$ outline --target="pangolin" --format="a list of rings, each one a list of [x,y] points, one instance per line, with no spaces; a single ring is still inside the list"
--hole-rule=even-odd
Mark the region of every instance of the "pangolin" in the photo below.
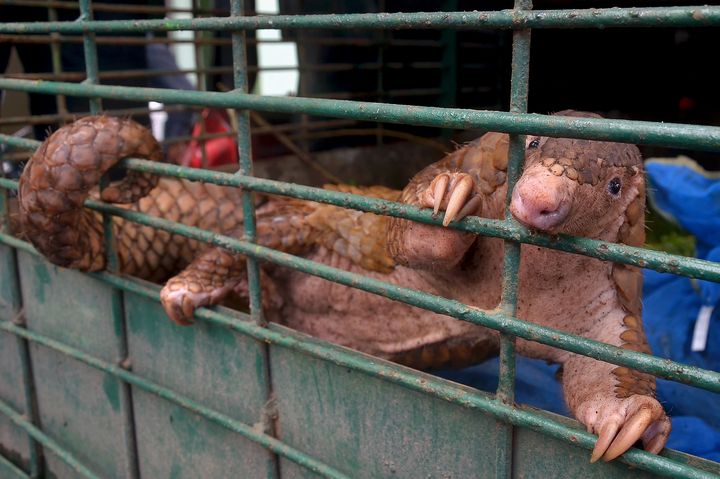
[[[104,269],[105,261],[100,215],[81,206],[88,193],[142,212],[241,237],[243,223],[238,190],[133,172],[98,193],[99,178],[121,158],[129,156],[160,160],[160,147],[145,128],[132,121],[100,116],[83,118],[54,132],[34,154],[21,176],[19,192],[21,233],[54,264],[89,271]],[[384,281],[458,300],[475,307],[489,310],[500,304],[503,240],[297,199],[270,196],[257,210],[257,240],[260,244]],[[271,320],[336,343],[417,368],[459,367],[480,362],[498,351],[498,332],[295,271],[264,264],[261,271],[264,314]],[[645,190],[641,155],[634,145],[585,140],[529,136],[527,140],[524,170],[512,193],[510,212],[523,225],[548,234],[562,233],[639,246],[643,245]],[[635,351],[649,352],[641,321],[641,275],[638,268],[522,244],[517,316],[522,319]],[[598,437],[590,461],[615,459],[641,438],[646,450],[657,454],[666,443],[672,424],[655,396],[655,379],[650,375],[519,338],[516,349],[523,355],[561,363],[565,398],[574,416]],[[219,303],[232,291],[248,296],[244,256],[216,247],[207,247],[186,238],[118,219],[114,223],[121,272],[159,281],[171,276],[161,291],[162,304],[170,318],[181,325],[191,324],[195,308]],[[503,218],[508,154],[508,135],[489,132],[417,173],[401,192],[383,187],[325,186],[336,190],[361,194],[444,211],[444,225],[468,215],[499,219]],[[557,114],[564,116],[598,116],[569,110]]]

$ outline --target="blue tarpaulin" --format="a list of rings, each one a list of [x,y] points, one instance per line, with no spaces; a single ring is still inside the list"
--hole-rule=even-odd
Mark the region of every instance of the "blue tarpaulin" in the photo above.
[[[645,270],[643,296],[643,319],[648,339],[654,355],[682,363],[716,371],[720,370],[720,284]],[[649,187],[649,198],[655,210],[696,237],[698,258],[720,262],[720,175],[706,172],[690,159],[683,157],[671,160],[649,160],[646,164]],[[658,380],[657,397],[673,420],[673,428],[667,447],[720,462],[720,395],[671,381]],[[517,365],[517,384],[516,401],[569,416],[557,375],[558,366],[535,360],[519,357]],[[440,376],[487,391],[494,391],[497,385],[498,360],[497,359],[459,371],[441,371]],[[702,306],[716,307],[710,316],[704,351],[691,351],[691,344],[699,312]]]

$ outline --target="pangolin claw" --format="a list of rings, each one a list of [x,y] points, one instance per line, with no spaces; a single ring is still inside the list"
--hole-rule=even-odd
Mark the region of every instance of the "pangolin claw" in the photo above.
[[[625,424],[603,455],[602,458],[606,462],[614,459],[622,454],[630,448],[637,440],[641,438],[646,429],[652,424],[654,417],[653,411],[645,407],[641,407]]]
[[[447,226],[452,221],[458,219],[458,214],[468,200],[475,186],[472,178],[467,175],[463,175],[458,179],[451,184],[451,192],[442,226]]]
[[[599,436],[591,456],[590,463],[594,463],[603,456],[606,451],[615,437],[620,428],[621,422],[616,420],[606,423],[599,432]]]
[[[456,216],[455,220],[458,221],[471,214],[471,213],[475,213],[480,205],[481,201],[481,197],[478,195],[476,195],[471,197],[458,213]]]
[[[433,181],[434,185],[433,190],[433,212],[436,216],[439,211],[441,205],[448,185],[450,180],[449,174],[444,173],[437,176]]]
[[[582,414],[577,417],[586,417],[585,422],[590,432],[598,433],[598,438],[589,461],[593,463],[602,458],[604,462],[610,461],[625,453],[641,438],[645,450],[654,454],[658,453],[663,449],[670,433],[671,423],[660,404],[652,396],[634,395],[624,399],[605,400],[603,405],[589,403],[587,409],[595,412],[586,416]]]
[[[645,450],[653,454],[658,454],[664,447],[670,433],[671,427],[671,423],[669,418],[665,416],[651,425],[645,432],[642,437]]]
[[[193,293],[186,288],[179,285],[170,280],[161,292],[161,302],[170,319],[180,325],[186,326],[194,324],[194,311],[199,307],[204,306],[210,303],[210,299],[207,294],[199,293]]]
[[[424,207],[432,207],[434,216],[442,209],[446,209],[442,225],[446,226],[452,221],[458,221],[468,215],[476,212],[481,202],[481,197],[475,193],[476,186],[475,181],[469,174],[458,172],[451,173],[439,173],[432,181],[423,194],[421,201]]]

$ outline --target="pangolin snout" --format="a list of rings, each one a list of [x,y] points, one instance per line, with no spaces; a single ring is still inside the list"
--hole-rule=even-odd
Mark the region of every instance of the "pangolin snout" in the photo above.
[[[526,172],[516,185],[513,191],[510,207],[511,213],[518,221],[527,226],[551,233],[557,233],[557,227],[561,225],[568,216],[571,204],[569,187],[567,178],[555,176],[544,168]]]

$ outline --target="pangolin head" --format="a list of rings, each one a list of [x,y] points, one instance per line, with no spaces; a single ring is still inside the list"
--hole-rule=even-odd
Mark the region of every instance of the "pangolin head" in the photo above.
[[[640,194],[644,194],[644,177],[642,173],[642,159],[637,146],[627,144],[588,140],[529,136],[527,140],[525,169],[513,191],[510,210],[518,221],[531,228],[551,234],[562,233],[572,235],[617,240],[617,233],[627,208]],[[567,110],[555,114],[561,116],[602,118],[597,114]]]

